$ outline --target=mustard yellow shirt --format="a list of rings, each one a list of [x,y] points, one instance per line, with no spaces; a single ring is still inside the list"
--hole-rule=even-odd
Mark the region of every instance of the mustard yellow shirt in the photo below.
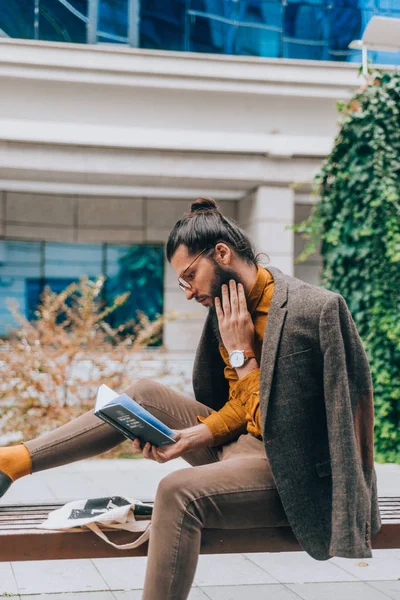
[[[221,445],[247,432],[262,440],[259,403],[260,405],[260,368],[255,369],[239,379],[236,370],[230,366],[228,352],[220,342],[219,350],[225,364],[224,375],[229,383],[229,397],[224,406],[218,411],[213,411],[208,417],[197,416],[198,421],[207,425],[213,436],[213,446]],[[261,353],[265,328],[267,321],[270,304],[274,289],[273,278],[269,271],[258,265],[256,280],[247,298],[247,306],[253,320],[255,331],[254,349],[257,363],[260,364]]]

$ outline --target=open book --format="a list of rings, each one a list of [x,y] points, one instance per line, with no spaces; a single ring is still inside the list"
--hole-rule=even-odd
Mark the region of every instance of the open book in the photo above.
[[[148,442],[158,447],[171,444],[177,441],[173,439],[176,433],[155,417],[132,398],[125,394],[119,394],[104,384],[102,384],[97,391],[94,413],[95,415],[118,430],[126,437],[132,440],[139,438],[143,444]]]

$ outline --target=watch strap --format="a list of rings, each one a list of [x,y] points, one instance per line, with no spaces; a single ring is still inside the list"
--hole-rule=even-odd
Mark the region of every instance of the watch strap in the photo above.
[[[249,350],[245,350],[244,353],[246,360],[248,360],[252,358],[256,358],[256,357],[253,351]]]

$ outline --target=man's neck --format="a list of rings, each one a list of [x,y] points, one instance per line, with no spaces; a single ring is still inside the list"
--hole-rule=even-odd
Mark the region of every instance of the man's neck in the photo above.
[[[245,290],[246,295],[248,295],[250,291],[256,282],[258,270],[256,265],[246,265],[237,273],[239,274]]]

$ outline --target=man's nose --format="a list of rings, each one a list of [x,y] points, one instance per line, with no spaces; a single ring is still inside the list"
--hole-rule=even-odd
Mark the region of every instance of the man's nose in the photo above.
[[[186,288],[185,290],[186,298],[187,300],[191,300],[194,296],[195,294],[195,290],[194,292],[193,288]]]

